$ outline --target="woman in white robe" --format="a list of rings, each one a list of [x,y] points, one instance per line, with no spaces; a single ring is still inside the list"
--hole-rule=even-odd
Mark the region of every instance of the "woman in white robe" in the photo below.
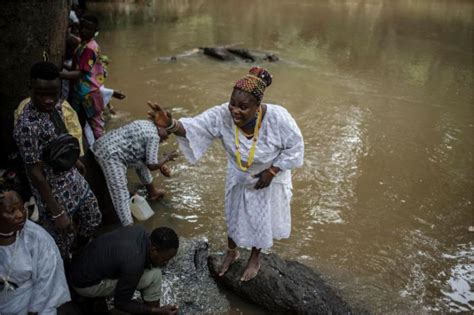
[[[25,315],[29,313],[36,313],[40,315],[55,315],[57,307],[69,301],[70,296],[65,277],[63,263],[58,248],[53,239],[44,229],[35,223],[26,219],[26,215],[21,198],[14,191],[8,191],[0,194],[0,315]]]
[[[271,84],[271,76],[265,69],[254,67],[247,76],[237,82],[233,91],[230,102],[209,109],[194,118],[183,118],[178,121],[173,119],[169,113],[162,110],[158,104],[149,104],[153,111],[149,113],[158,125],[165,127],[171,133],[175,133],[182,153],[190,163],[196,163],[204,154],[214,139],[220,139],[228,159],[228,168],[225,189],[225,210],[228,233],[228,250],[220,271],[221,277],[229,267],[240,256],[236,246],[253,248],[241,281],[248,281],[256,276],[260,267],[259,258],[260,249],[271,248],[274,239],[281,239],[290,237],[291,224],[290,204],[292,193],[291,169],[303,166],[304,142],[298,126],[286,109],[278,105],[268,104],[261,104],[264,89]]]

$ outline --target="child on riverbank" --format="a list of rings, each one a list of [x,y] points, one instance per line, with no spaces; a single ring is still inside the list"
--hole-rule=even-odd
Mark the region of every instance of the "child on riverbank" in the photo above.
[[[102,117],[102,113],[104,108],[104,102],[100,90],[104,83],[105,78],[104,71],[105,70],[100,58],[100,48],[98,44],[95,40],[95,36],[97,36],[99,28],[98,18],[90,14],[85,14],[80,21],[80,31],[81,43],[76,50],[72,67],[74,70],[70,72],[63,72],[62,77],[64,79],[75,80],[71,92],[70,99],[70,103],[78,113],[82,125],[84,125],[86,120],[92,128],[95,139],[97,139],[103,135],[104,131],[104,122]]]
[[[68,83],[62,85],[67,87],[69,80],[75,80],[70,89],[72,90],[64,89],[63,97],[68,98],[71,104],[77,112],[86,136],[89,146],[104,133],[104,120],[102,115],[106,106],[111,114],[115,113],[110,104],[111,97],[121,100],[126,97],[122,92],[104,87],[104,83],[107,72],[108,57],[101,55],[99,46],[95,40],[98,32],[98,21],[96,17],[87,13],[81,20],[80,29],[80,33],[82,41],[76,41],[74,36],[70,36],[66,43],[66,55],[64,69],[60,76]],[[71,57],[71,52],[75,52],[72,56]]]

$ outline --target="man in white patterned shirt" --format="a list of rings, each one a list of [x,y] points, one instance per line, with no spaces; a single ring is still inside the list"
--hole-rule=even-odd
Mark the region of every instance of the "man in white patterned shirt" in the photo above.
[[[167,131],[163,128],[156,126],[154,122],[149,120],[137,120],[107,133],[95,142],[92,149],[98,163],[102,168],[113,203],[117,214],[123,226],[125,226],[133,224],[129,202],[130,194],[127,185],[127,167],[135,168],[137,174],[141,182],[146,187],[150,200],[156,200],[164,197],[164,190],[156,188],[153,184],[153,177],[150,171],[159,170],[166,176],[169,176],[169,171],[166,166],[165,163],[174,159],[178,154],[172,153],[165,155],[160,161],[158,158],[159,144],[168,138]]]

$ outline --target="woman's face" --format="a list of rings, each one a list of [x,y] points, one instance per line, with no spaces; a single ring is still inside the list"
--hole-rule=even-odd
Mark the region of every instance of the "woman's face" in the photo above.
[[[0,233],[6,233],[15,232],[22,229],[25,223],[26,219],[26,212],[24,208],[23,202],[17,193],[12,191],[8,191],[0,195]]]
[[[258,108],[260,104],[257,100],[252,94],[242,91],[238,89],[234,89],[229,103],[229,110],[232,116],[234,123],[239,127],[245,126],[249,121],[255,117]]]

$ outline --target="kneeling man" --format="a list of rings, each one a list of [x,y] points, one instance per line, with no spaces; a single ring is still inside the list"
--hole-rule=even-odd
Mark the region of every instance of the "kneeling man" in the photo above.
[[[70,281],[74,289],[79,295],[87,297],[99,297],[114,296],[114,307],[122,311],[133,314],[177,314],[177,307],[173,305],[160,307],[161,284],[162,276],[160,267],[165,266],[168,261],[176,255],[179,245],[179,238],[172,229],[165,227],[157,228],[149,235],[142,225],[124,227],[102,235],[87,245],[81,254],[73,260],[70,275]],[[144,304],[131,300],[136,289],[142,293]]]

